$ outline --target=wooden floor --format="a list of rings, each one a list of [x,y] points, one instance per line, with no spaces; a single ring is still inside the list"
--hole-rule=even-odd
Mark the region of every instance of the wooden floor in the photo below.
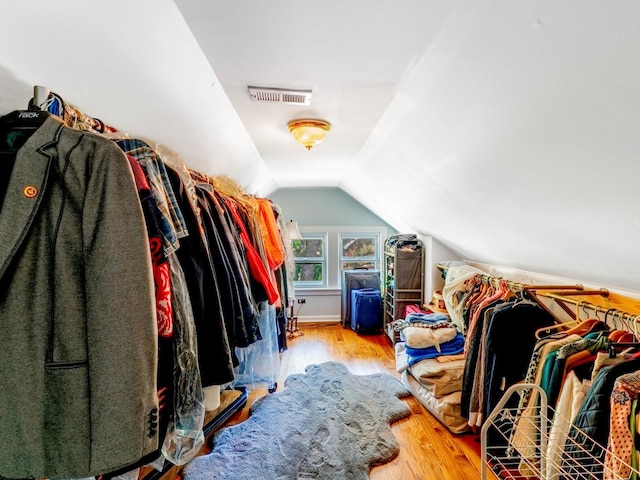
[[[392,429],[400,445],[400,453],[397,458],[386,464],[372,468],[370,480],[461,480],[480,479],[480,447],[479,436],[474,434],[453,435],[412,396],[405,400],[412,412],[410,416],[392,425]],[[292,373],[302,373],[307,365],[331,361],[341,361],[355,374],[387,373],[400,378],[395,369],[394,351],[390,341],[384,335],[360,336],[336,323],[328,324],[300,324],[302,335],[289,339],[288,350],[281,355],[281,369],[277,389],[282,390],[285,378]],[[265,387],[250,391],[247,406],[231,418],[226,425],[238,423],[246,419],[251,401],[269,393]]]

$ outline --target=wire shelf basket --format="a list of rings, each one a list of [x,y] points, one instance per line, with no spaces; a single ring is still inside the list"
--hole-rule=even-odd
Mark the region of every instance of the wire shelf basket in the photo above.
[[[481,480],[497,478],[507,480],[593,480],[630,478],[633,473],[640,475],[639,471],[621,459],[614,457],[606,447],[597,443],[582,431],[571,425],[570,421],[562,417],[552,408],[548,406],[546,394],[540,386],[533,384],[516,384],[508,389],[482,426],[481,433]],[[536,407],[527,409],[526,414],[516,406],[511,407],[522,396],[533,392],[540,397]],[[573,435],[568,435],[569,427],[573,430]]]

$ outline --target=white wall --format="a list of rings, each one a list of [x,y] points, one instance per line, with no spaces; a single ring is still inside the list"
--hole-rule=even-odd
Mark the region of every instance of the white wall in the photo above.
[[[441,290],[444,285],[444,280],[440,271],[434,266],[443,261],[460,261],[462,258],[437,240],[430,236],[421,235],[417,236],[422,240],[425,247],[425,277],[424,293],[425,303],[429,303],[435,290]]]
[[[450,17],[408,74],[398,95],[377,127],[379,133],[360,151],[360,164],[342,188],[398,229],[432,235],[463,258],[558,276],[583,279],[606,286],[640,291],[640,199],[640,98],[637,80],[640,76],[640,2],[628,0],[616,1],[518,1],[468,2]],[[386,198],[397,198],[391,205]]]

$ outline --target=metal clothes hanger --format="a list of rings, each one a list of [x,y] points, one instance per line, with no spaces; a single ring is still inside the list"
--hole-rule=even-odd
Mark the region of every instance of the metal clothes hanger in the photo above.
[[[607,322],[608,317],[611,312],[612,314],[612,319],[615,319],[614,313],[618,310],[614,308],[609,308],[611,309],[606,310],[604,317],[604,321],[605,325],[609,326]],[[615,328],[615,324],[614,322],[613,328]]]
[[[626,331],[632,332],[635,341],[629,342],[610,342],[607,347],[611,358],[615,358],[618,352],[615,349],[624,348],[623,353],[628,353],[631,351],[640,347],[640,342],[638,342],[638,324],[640,319],[640,315],[633,316],[625,312],[616,311],[619,315],[620,321],[627,327]],[[626,322],[625,317],[634,324],[630,327]]]

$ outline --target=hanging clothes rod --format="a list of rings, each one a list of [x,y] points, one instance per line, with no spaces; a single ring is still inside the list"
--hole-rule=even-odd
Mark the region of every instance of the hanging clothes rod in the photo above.
[[[604,288],[597,290],[585,290],[567,291],[560,294],[556,294],[552,292],[543,293],[542,295],[547,296],[551,298],[571,296],[588,295],[600,295],[603,297],[609,297],[609,291]],[[544,289],[547,290],[553,290],[551,289]]]
[[[572,292],[557,292],[551,291],[539,292],[538,295],[552,299],[566,311],[572,318],[577,319],[578,315],[567,304],[575,305],[577,309],[582,308],[592,310],[596,315],[601,312],[607,315],[611,314],[619,317],[623,320],[631,320],[635,321],[640,315],[640,300],[611,293],[605,288],[598,290],[586,290],[582,293]],[[588,299],[582,298],[588,296]]]
[[[562,323],[562,321],[552,310],[546,303],[540,300],[538,291],[547,291],[551,290],[556,291],[562,290],[565,294],[578,295],[585,291],[583,285],[579,284],[573,285],[542,285],[538,286],[532,285],[527,285],[525,288],[526,293],[532,298],[544,309],[555,318],[557,323]],[[575,320],[575,316],[571,310],[565,305],[561,303],[560,306],[569,316]]]

